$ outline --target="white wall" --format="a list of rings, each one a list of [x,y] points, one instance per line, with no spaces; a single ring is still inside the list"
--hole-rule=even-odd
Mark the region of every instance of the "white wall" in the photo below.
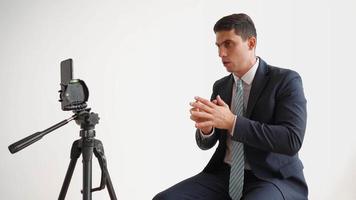
[[[353,71],[353,49],[355,30],[350,19],[355,19],[355,2],[301,1],[232,1],[224,0],[214,1],[192,0],[166,1],[85,1],[37,1],[0,0],[0,111],[1,132],[0,149],[0,189],[1,199],[13,200],[22,199],[53,199],[57,198],[69,161],[71,143],[79,137],[79,128],[74,122],[61,128],[19,153],[12,155],[7,150],[8,145],[30,134],[48,127],[70,116],[71,112],[62,112],[58,103],[59,77],[59,61],[68,58],[74,58],[74,77],[85,80],[90,90],[89,106],[102,117],[96,128],[97,136],[104,144],[110,173],[119,199],[150,199],[158,192],[201,171],[214,151],[200,151],[195,145],[193,124],[189,119],[189,103],[196,94],[209,98],[213,81],[227,74],[218,59],[212,27],[219,18],[232,13],[245,12],[254,19],[258,33],[258,43],[257,54],[273,65],[294,69],[302,75],[308,105],[308,125],[303,147],[300,154],[305,166],[305,173],[310,189],[310,199],[322,200],[341,199],[356,199],[353,181],[356,177],[356,138],[353,126],[355,117]],[[79,161],[67,195],[68,199],[80,199],[81,179],[81,162]],[[99,168],[95,159],[93,186],[99,185]],[[106,191],[93,194],[93,199],[109,199]]]

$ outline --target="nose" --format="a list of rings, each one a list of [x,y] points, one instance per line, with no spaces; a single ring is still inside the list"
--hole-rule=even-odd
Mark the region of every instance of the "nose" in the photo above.
[[[218,51],[219,51],[219,57],[221,57],[221,58],[226,56],[226,50],[225,49],[220,47]]]

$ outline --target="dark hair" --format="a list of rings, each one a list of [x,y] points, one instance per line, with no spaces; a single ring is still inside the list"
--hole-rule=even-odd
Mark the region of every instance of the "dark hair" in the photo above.
[[[253,36],[257,38],[257,35],[255,27],[253,22],[251,18],[247,15],[243,13],[239,13],[241,14],[234,14],[226,16],[217,21],[214,27],[214,31],[215,33],[221,31],[229,31],[233,29],[234,29],[236,34],[240,36],[244,41],[249,38]]]

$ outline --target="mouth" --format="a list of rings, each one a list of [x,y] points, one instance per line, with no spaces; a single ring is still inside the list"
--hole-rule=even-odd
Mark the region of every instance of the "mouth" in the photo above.
[[[227,61],[222,61],[224,66],[228,65],[232,62]]]

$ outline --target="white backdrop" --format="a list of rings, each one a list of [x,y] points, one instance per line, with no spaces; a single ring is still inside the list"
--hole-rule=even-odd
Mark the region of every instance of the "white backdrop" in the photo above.
[[[59,62],[67,58],[74,58],[74,77],[84,79],[90,89],[89,106],[102,117],[96,128],[97,136],[104,144],[109,169],[115,189],[119,199],[141,200],[150,199],[158,192],[201,171],[211,156],[214,150],[202,151],[195,145],[193,124],[189,118],[189,103],[196,94],[208,98],[214,81],[227,74],[218,57],[212,28],[216,21],[225,15],[242,12],[249,14],[255,22],[258,34],[257,54],[273,65],[294,69],[301,74],[308,103],[308,125],[304,143],[300,154],[305,166],[305,174],[310,190],[310,199],[321,200],[341,199],[346,200],[356,199],[354,183],[356,176],[356,140],[354,128],[355,99],[354,95],[352,47],[355,43],[352,19],[355,19],[355,3],[336,1],[237,1],[221,0],[217,1],[189,0],[169,1],[165,0],[143,1],[138,0],[102,1],[36,1],[0,0],[0,7],[0,121],[1,125],[0,156],[0,189],[1,199],[11,200],[24,199],[56,199],[58,195],[69,161],[70,148],[73,141],[79,138],[79,127],[73,122],[45,137],[40,141],[16,154],[10,154],[7,149],[8,145],[28,135],[46,128],[70,116],[70,112],[62,112],[58,101],[59,79]],[[80,159],[67,194],[68,199],[80,199],[82,165]],[[100,175],[97,161],[94,160],[94,187],[99,184]],[[109,199],[107,191],[94,193],[93,199]]]

